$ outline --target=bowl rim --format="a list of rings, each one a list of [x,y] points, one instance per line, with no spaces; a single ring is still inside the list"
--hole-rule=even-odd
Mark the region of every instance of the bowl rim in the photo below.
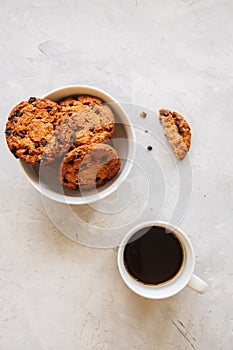
[[[88,85],[66,85],[59,88],[54,89],[48,92],[41,97],[44,98],[50,98],[49,96],[66,90],[79,89],[88,89],[93,91],[86,94],[92,94],[92,95],[101,98],[104,102],[108,103],[112,103],[116,104],[117,108],[121,113],[124,117],[123,123],[127,126],[127,131],[130,132],[130,139],[128,153],[130,160],[127,156],[126,163],[127,163],[124,167],[123,171],[115,181],[108,187],[99,192],[94,193],[89,196],[82,196],[78,197],[74,196],[68,196],[64,193],[57,193],[49,188],[45,186],[41,186],[40,179],[36,175],[33,169],[33,165],[25,163],[23,160],[19,159],[19,163],[25,175],[33,187],[40,192],[41,195],[60,203],[66,204],[77,205],[81,205],[93,203],[105,198],[115,191],[125,180],[128,176],[132,168],[136,150],[135,149],[135,142],[136,138],[135,131],[131,122],[124,108],[120,105],[118,101],[108,93],[101,89]],[[73,93],[65,95],[68,97]],[[106,97],[110,102],[105,100]],[[83,94],[86,95],[85,91]],[[81,94],[80,92],[77,94]]]

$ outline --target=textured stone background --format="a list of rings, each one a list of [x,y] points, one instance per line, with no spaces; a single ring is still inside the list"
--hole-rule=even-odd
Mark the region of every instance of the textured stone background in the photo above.
[[[173,350],[232,349],[233,330],[232,217],[233,211],[232,150],[233,36],[233,1],[151,0],[90,1],[36,0],[5,1],[0,0],[1,120],[1,171],[0,298],[0,350],[37,350],[90,349],[101,350],[114,349]],[[185,112],[192,127],[193,135],[191,155],[193,171],[193,193],[190,206],[181,226],[192,238],[197,258],[196,272],[210,284],[206,295],[199,296],[187,288],[171,299],[157,302],[143,299],[133,294],[121,281],[116,264],[116,249],[102,250],[86,248],[70,241],[55,229],[46,214],[40,196],[30,185],[7,149],[3,133],[7,116],[13,106],[31,95],[41,96],[49,90],[67,84],[90,84],[104,89],[120,100],[141,105],[154,110],[155,106],[166,106]]]

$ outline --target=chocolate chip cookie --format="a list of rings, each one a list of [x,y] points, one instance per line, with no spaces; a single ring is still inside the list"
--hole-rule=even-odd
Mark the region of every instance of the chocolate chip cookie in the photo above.
[[[44,158],[51,157],[58,158],[65,154],[69,150],[71,146],[75,147],[86,144],[93,143],[100,143],[110,139],[114,131],[115,123],[113,112],[111,110],[107,105],[101,104],[103,105],[92,105],[92,107],[81,108],[74,113],[66,113],[64,109],[60,112],[60,121],[44,152]]]
[[[76,126],[80,127],[82,124],[82,131],[77,134],[76,141],[73,143],[77,146],[84,143],[88,143],[87,139],[92,140],[93,135],[102,134],[106,135],[105,140],[109,139],[113,134],[115,126],[115,119],[112,111],[109,106],[102,104],[104,105],[92,105],[89,109],[85,109],[73,114],[72,117]],[[84,142],[83,136],[87,137]]]
[[[48,100],[34,97],[30,97],[28,101],[24,101],[18,104],[11,112],[8,118],[5,131],[7,144],[10,150],[16,158],[20,158],[27,163],[32,164],[37,164],[41,162],[43,153],[50,139],[59,120],[58,113],[61,107],[55,102]]]
[[[87,131],[96,127],[99,126],[103,127],[106,131],[108,131],[112,134],[114,130],[115,123],[115,119],[113,113],[111,109],[108,105],[104,104],[102,100],[94,96],[84,95],[80,95],[78,96],[74,96],[68,97],[60,102],[61,110],[61,115],[63,112],[64,119],[73,114],[73,119],[75,116],[77,128],[81,126],[86,131]]]
[[[190,148],[191,140],[191,133],[189,125],[183,116],[176,112],[166,109],[159,109],[159,119],[163,126],[164,132],[176,155],[179,160],[182,160],[186,155]]]
[[[60,167],[59,178],[63,186],[64,186],[70,189],[90,190],[105,184],[112,179],[116,175],[120,168],[120,160],[115,149],[108,145],[99,143],[97,144],[91,143],[93,144],[79,146],[68,152],[64,158]]]

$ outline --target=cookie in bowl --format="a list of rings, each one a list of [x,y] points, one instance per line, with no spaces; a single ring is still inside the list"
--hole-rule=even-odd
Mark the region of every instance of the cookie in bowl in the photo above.
[[[78,108],[70,112],[70,108],[66,112],[66,108],[61,110],[59,119],[60,121],[55,130],[44,152],[43,159],[58,158],[64,155],[69,149],[71,145],[78,146],[92,143],[93,142],[103,142],[108,140],[113,136],[115,125],[115,120],[113,112],[107,105],[102,104],[100,105],[95,105],[83,107],[78,106]]]
[[[63,186],[64,186],[70,189],[90,190],[97,187],[104,185],[115,177],[120,169],[120,160],[116,150],[112,147],[106,144],[100,143],[92,143],[88,145],[83,145],[75,148],[66,154],[61,164],[59,174],[59,178]]]
[[[38,164],[41,162],[43,153],[54,132],[56,126],[60,120],[59,112],[61,107],[56,102],[46,99],[42,99],[34,97],[30,97],[28,101],[24,101],[15,106],[9,115],[5,131],[7,144],[11,152],[15,157],[20,159],[29,164]],[[54,160],[54,158],[50,158],[50,162]]]

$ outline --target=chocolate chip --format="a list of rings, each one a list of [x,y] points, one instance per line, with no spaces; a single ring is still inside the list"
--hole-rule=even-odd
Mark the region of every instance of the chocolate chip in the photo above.
[[[46,109],[48,113],[52,111],[52,107],[50,106],[49,105]]]
[[[28,155],[29,153],[29,149],[28,148],[24,150],[26,151],[23,152],[23,155]]]
[[[100,114],[100,112],[101,111],[97,110],[96,109],[95,114],[99,115],[97,114]]]
[[[105,163],[107,159],[107,157],[106,156],[102,156],[101,159],[101,163]]]
[[[147,114],[147,112],[146,114],[143,110],[141,113],[140,111],[140,115],[142,118],[146,118]]]
[[[89,120],[87,119],[84,120],[86,121],[84,122],[89,123]]]
[[[102,179],[100,177],[96,177],[95,182],[97,183]]]
[[[153,148],[152,146],[147,146],[147,148],[150,152]]]
[[[103,180],[103,184],[105,184],[110,180],[108,178],[104,178]]]
[[[73,165],[74,164],[74,160],[73,159],[69,161],[68,164]]]
[[[77,184],[75,188],[75,190],[79,190],[79,185]]]
[[[69,183],[69,181],[65,178],[67,177],[63,177],[63,182],[65,183]]]
[[[20,157],[16,154],[14,154],[14,157],[17,159]]]
[[[89,127],[89,131],[93,132],[95,128],[96,127],[93,126]]]
[[[178,131],[180,134],[184,132],[184,129],[183,128],[179,128]]]
[[[74,103],[69,103],[70,108],[71,107],[74,106]]]
[[[10,151],[14,154],[15,154],[17,150],[15,146],[11,146],[10,149]]]
[[[165,110],[164,110],[162,114],[164,116],[168,116],[169,114],[169,112]]]
[[[42,159],[43,161],[47,161],[47,157],[44,155],[42,155]]]
[[[25,137],[25,132],[21,131],[20,130],[19,135],[22,139],[23,138]]]
[[[23,112],[19,111],[17,111],[16,114],[17,117],[21,117],[23,114]]]
[[[176,118],[177,117],[175,113],[173,113],[172,116],[174,118]]]
[[[175,122],[176,127],[177,126],[178,127],[180,123],[177,119]]]
[[[18,118],[14,117],[12,118],[11,119],[12,122],[17,122],[18,120]]]
[[[44,146],[46,146],[47,142],[45,139],[42,139],[41,141],[41,145]]]
[[[20,135],[16,132],[13,132],[13,136],[18,137]]]
[[[70,116],[72,116],[73,113],[72,112],[67,114]]]
[[[5,134],[6,132],[6,135],[10,136],[12,132],[12,129],[8,128],[10,129],[6,129]]]
[[[79,152],[75,155],[75,159],[77,159],[81,157],[82,153],[83,152]]]
[[[30,103],[32,103],[36,101],[36,98],[34,97],[30,97],[28,101]]]
[[[35,142],[34,145],[35,149],[36,148],[40,147],[40,143],[39,142]]]
[[[41,160],[38,156],[35,161],[38,165],[41,161]]]

